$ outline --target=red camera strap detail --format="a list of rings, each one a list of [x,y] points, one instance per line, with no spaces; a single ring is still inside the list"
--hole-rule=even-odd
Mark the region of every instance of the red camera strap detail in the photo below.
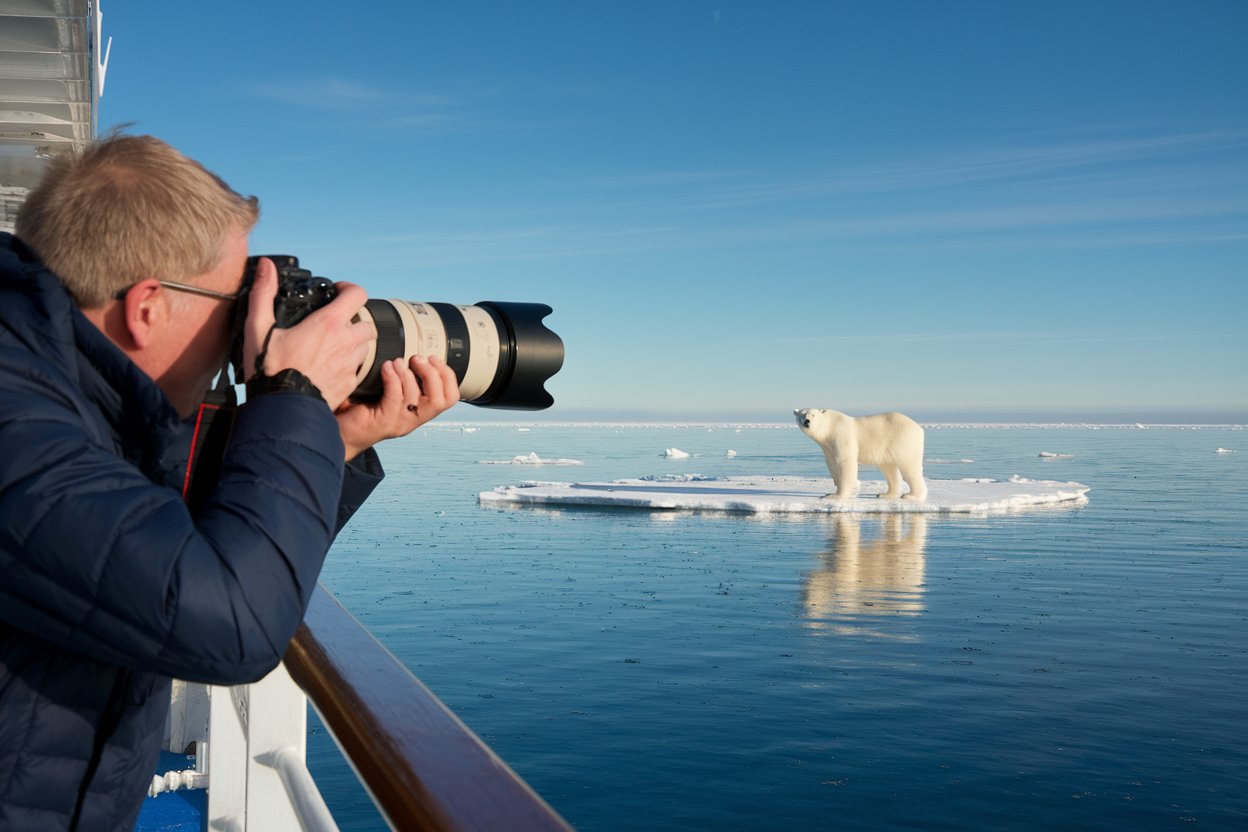
[[[220,405],[205,403],[200,404],[190,447],[182,493],[184,501],[188,498],[200,440],[201,428],[205,426],[205,411],[216,411],[221,409]]]

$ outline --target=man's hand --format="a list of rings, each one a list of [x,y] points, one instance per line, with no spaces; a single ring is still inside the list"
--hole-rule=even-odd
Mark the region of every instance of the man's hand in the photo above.
[[[455,372],[439,357],[413,356],[408,363],[399,358],[385,362],[381,368],[383,391],[381,399],[376,404],[344,403],[336,412],[348,461],[381,440],[406,435],[451,407],[461,399]]]
[[[267,258],[260,258],[250,298],[244,337],[244,374],[248,379],[255,371],[255,358],[268,340],[262,368],[265,375],[273,375],[285,369],[297,369],[318,388],[331,409],[337,410],[356,387],[356,371],[367,358],[370,342],[376,338],[375,326],[369,321],[352,321],[366,301],[368,296],[361,287],[347,283],[335,283],[338,294],[329,304],[313,312],[293,327],[286,329],[274,328],[274,302],[278,288],[276,266]]]

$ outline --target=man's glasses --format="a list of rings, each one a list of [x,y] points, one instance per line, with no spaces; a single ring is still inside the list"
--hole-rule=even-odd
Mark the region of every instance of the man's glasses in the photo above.
[[[239,298],[239,292],[229,294],[215,291],[196,286],[161,280],[159,284],[172,290],[233,302]],[[126,287],[115,292],[114,299],[123,299],[131,287]]]

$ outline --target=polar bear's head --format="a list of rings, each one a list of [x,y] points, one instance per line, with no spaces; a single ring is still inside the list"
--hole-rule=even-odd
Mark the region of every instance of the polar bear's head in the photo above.
[[[834,431],[834,426],[847,418],[844,414],[834,410],[814,408],[805,408],[794,411],[797,424],[805,434],[818,441],[830,435]]]

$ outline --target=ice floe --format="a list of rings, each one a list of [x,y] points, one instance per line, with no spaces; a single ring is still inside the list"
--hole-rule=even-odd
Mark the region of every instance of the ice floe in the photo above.
[[[569,466],[584,464],[581,460],[556,458],[552,459],[540,458],[534,451],[527,455],[518,455],[509,460],[481,460],[478,464],[505,465],[536,465]]]
[[[689,453],[674,447],[672,448],[668,448],[663,452],[662,456],[673,459],[686,459],[690,457]]]
[[[1038,454],[1039,458],[1046,460],[1061,460],[1074,459],[1072,454],[1045,452],[1043,451]]]
[[[951,480],[927,479],[928,498],[922,501],[879,499],[886,487],[883,481],[862,481],[859,496],[845,502],[823,499],[833,488],[830,478],[754,476],[714,478],[694,474],[597,482],[570,483],[534,482],[500,487],[479,494],[481,504],[504,505],[542,505],[669,509],[762,514],[771,513],[797,514],[878,513],[983,514],[1018,511],[1044,505],[1086,503],[1089,486],[1078,483],[1035,480],[1015,476],[1007,481],[979,478]]]
[[[1220,454],[1232,454],[1238,452],[1235,450],[1220,447],[1216,449],[1215,453]]]

